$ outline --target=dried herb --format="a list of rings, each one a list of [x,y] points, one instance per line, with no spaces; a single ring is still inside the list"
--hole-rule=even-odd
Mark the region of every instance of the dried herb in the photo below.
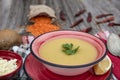
[[[89,11],[88,13],[87,22],[91,22],[92,20],[92,15]]]
[[[97,20],[99,18],[108,17],[106,16],[110,16],[114,15],[110,13],[108,14],[101,14],[96,16]]]
[[[107,18],[101,21],[97,21],[96,23],[98,24],[105,23],[115,20],[114,19],[113,15],[112,17]]]
[[[65,14],[61,9],[60,14],[60,19],[64,21],[66,20],[65,15]]]
[[[78,51],[79,47],[79,45],[77,48],[73,49],[73,44],[71,43],[69,44],[67,43],[62,45],[63,49],[63,52],[65,52],[65,54],[70,55],[74,54]]]
[[[75,14],[75,17],[77,17],[84,13],[86,10],[84,9],[82,10],[81,10]]]
[[[81,23],[82,21],[83,23],[83,18],[78,19],[80,20],[74,22],[70,27],[71,28],[72,28]]]
[[[87,28],[79,31],[84,32],[86,32],[87,33],[91,31],[92,29],[92,27],[89,27]]]
[[[112,22],[108,24],[109,27],[118,26],[120,26],[120,24],[118,23],[117,23]]]

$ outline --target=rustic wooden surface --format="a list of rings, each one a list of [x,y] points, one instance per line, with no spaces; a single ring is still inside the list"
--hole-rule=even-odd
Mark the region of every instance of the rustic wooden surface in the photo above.
[[[91,12],[93,16],[93,20],[91,24],[90,22],[89,24],[84,20],[85,21],[81,24],[80,24],[74,28],[72,28],[72,30],[78,30],[86,28],[84,27],[89,27],[89,26],[93,27],[93,30],[89,33],[95,33],[99,31],[100,30],[99,27],[106,30],[119,34],[120,28],[120,27],[108,27],[106,22],[106,24],[104,24],[96,25],[95,20],[96,22],[95,16],[99,14],[106,13],[110,13],[114,14],[115,18],[115,22],[116,22],[120,23],[120,0],[0,0],[0,29],[4,29],[8,28],[13,29],[21,28],[19,27],[26,24],[28,20],[26,19],[29,17],[27,17],[29,10],[29,6],[32,5],[41,4],[45,4],[51,7],[55,10],[58,21],[62,27],[62,29],[70,29],[71,31],[71,28],[68,27],[74,22],[81,17],[85,19],[86,19],[87,15],[87,12],[88,12]],[[77,18],[74,17],[75,13],[79,11],[81,9],[87,9],[86,13],[81,16]],[[64,11],[64,12],[66,16],[66,21],[61,21],[59,18],[59,13],[61,10]]]
[[[113,32],[117,34],[120,34],[120,27],[118,26],[110,27],[106,26],[108,25],[107,23],[98,25],[95,23],[96,19],[95,16],[99,14],[106,13],[110,13],[114,14],[115,18],[115,22],[120,23],[120,0],[0,0],[0,29],[8,29],[6,28],[15,29],[21,28],[21,26],[26,25],[28,21],[28,17],[27,16],[29,11],[29,7],[30,5],[43,4],[47,5],[51,7],[55,10],[58,21],[61,26],[62,29],[77,30],[85,29],[87,27],[93,27],[93,30],[89,33],[93,34],[97,32],[101,29],[107,30],[111,32]],[[70,25],[81,17],[82,18],[86,19],[87,15],[87,12],[90,12],[92,13],[93,17],[93,21],[91,23],[87,23],[85,19],[83,23],[82,23],[73,28],[70,28]],[[82,9],[86,9],[87,11],[85,14],[81,15],[82,16],[76,18],[74,17],[75,13]],[[61,10],[64,11],[66,17],[66,21],[64,21],[60,20],[59,15],[59,14]]]

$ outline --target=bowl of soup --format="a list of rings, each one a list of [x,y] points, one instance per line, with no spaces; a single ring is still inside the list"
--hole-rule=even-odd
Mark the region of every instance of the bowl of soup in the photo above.
[[[70,31],[64,30],[62,31],[57,31],[46,33],[35,38],[32,42],[30,46],[31,53],[32,53],[34,57],[40,61],[46,68],[52,72],[60,75],[69,76],[73,76],[85,73],[86,72],[92,68],[93,66],[99,62],[105,57],[106,53],[106,47],[104,43],[98,38],[90,34],[82,32],[74,31]]]

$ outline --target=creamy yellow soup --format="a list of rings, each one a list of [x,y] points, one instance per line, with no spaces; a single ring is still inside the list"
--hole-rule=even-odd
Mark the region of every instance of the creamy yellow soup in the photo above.
[[[79,65],[86,64],[92,62],[96,59],[97,55],[97,51],[95,47],[91,44],[86,41],[80,39],[74,38],[67,38],[63,37],[65,38],[55,38],[47,41],[40,46],[39,50],[39,54],[41,58],[47,61],[58,64],[63,65]],[[75,54],[71,55],[68,55],[66,54],[62,51],[63,49],[62,45],[67,43],[71,43],[75,46],[72,47],[75,48],[79,46],[80,46],[78,50]]]

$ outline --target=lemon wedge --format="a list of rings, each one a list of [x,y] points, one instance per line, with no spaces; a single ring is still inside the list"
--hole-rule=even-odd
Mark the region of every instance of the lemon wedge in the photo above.
[[[112,64],[111,60],[107,55],[103,60],[96,64],[93,68],[95,74],[98,75],[102,75],[106,73],[106,72],[110,70]]]

